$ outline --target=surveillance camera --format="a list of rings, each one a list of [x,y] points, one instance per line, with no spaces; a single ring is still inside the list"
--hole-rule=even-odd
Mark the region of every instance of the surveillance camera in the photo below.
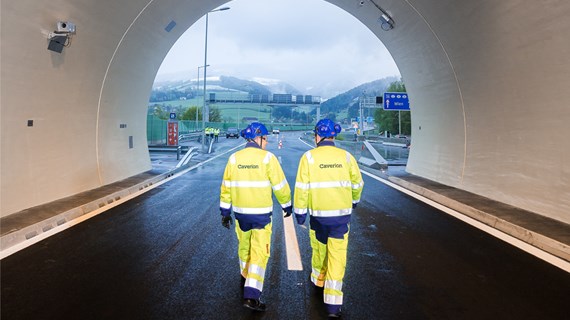
[[[394,28],[394,22],[391,17],[384,13],[383,13],[379,19],[378,18],[378,22],[381,24],[381,28],[385,31],[386,31],[390,30]]]
[[[60,33],[64,33],[75,34],[76,30],[76,28],[75,24],[72,23],[67,21],[59,21],[57,24],[56,32]]]

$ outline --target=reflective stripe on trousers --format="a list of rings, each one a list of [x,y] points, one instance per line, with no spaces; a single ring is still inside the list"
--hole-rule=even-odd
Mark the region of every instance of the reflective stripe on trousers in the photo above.
[[[316,238],[316,234],[314,230],[310,230],[310,239],[312,250],[312,266],[311,281],[317,286],[324,287],[324,300],[325,304],[334,305],[342,305],[343,301],[343,294],[342,289],[346,266],[347,249],[348,241],[348,232],[345,234],[343,239],[328,238],[326,245],[320,242]]]
[[[244,287],[244,298],[258,299],[262,292],[266,268],[270,255],[270,248],[272,229],[272,223],[267,224],[263,229],[252,229],[246,232],[242,231],[239,227],[239,221],[236,220],[235,230],[238,241],[238,253],[240,264],[240,271],[242,276],[246,279]],[[246,293],[251,296],[245,297]]]

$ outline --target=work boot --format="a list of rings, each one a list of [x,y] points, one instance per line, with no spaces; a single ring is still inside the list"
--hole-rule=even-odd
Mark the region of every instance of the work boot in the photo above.
[[[266,311],[266,305],[263,303],[258,299],[244,299],[243,302],[243,306],[254,311]]]
[[[328,318],[332,318],[336,319],[341,318],[341,311],[340,311],[336,313],[332,313],[328,314]]]
[[[328,314],[328,318],[332,318],[336,319],[341,318],[341,311],[339,308],[338,312],[334,313],[330,313]]]

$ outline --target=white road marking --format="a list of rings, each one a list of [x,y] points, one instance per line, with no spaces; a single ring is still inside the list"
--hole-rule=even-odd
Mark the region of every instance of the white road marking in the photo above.
[[[442,205],[432,200],[411,191],[387,180],[362,170],[361,171],[362,173],[395,189],[400,191],[421,201],[460,220],[469,224],[491,235],[539,258],[567,272],[570,272],[570,262],[564,260],[556,256],[549,253],[496,229],[489,226],[452,209]]]
[[[285,235],[285,239],[287,258],[287,265],[289,270],[302,271],[303,269],[300,253],[298,242],[294,225],[293,220],[293,214],[292,216],[283,219],[284,230]]]

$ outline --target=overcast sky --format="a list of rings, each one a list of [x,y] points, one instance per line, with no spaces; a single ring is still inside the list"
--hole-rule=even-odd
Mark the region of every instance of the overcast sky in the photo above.
[[[351,89],[361,84],[389,76],[399,76],[399,72],[391,56],[384,46],[372,32],[355,18],[343,10],[323,0],[236,0],[225,4],[232,9],[209,14],[208,35],[208,76],[226,75],[248,80],[260,78],[281,80],[292,85],[304,94],[320,95],[324,98],[328,98]],[[171,49],[158,72],[157,81],[173,78],[196,79],[198,67],[204,64],[205,17],[203,17],[187,30]]]

